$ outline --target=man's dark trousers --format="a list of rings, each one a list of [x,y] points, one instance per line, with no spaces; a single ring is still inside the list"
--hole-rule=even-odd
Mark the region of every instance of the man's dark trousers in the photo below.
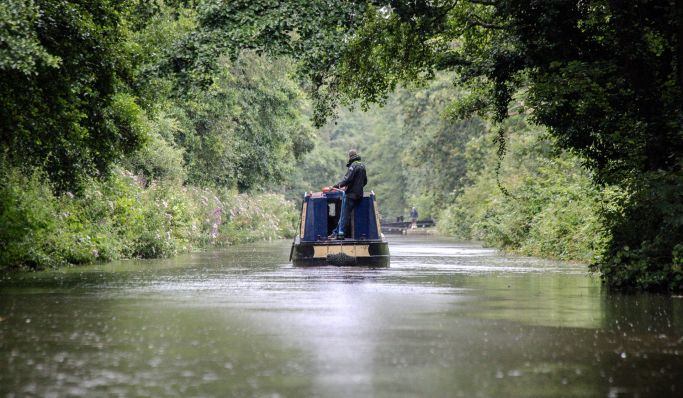
[[[334,231],[336,235],[345,235],[345,230],[350,218],[351,213],[360,203],[362,199],[353,199],[345,195],[343,196],[342,203],[342,208],[341,212],[338,226]]]

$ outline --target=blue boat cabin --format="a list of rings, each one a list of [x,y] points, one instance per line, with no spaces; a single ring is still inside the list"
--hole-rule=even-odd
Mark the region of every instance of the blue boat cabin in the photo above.
[[[301,216],[300,235],[302,241],[315,241],[326,240],[338,224],[342,207],[343,192],[337,191],[307,193],[304,197]],[[346,231],[346,237],[355,240],[379,240],[381,235],[374,193],[366,193],[350,218],[350,224]]]

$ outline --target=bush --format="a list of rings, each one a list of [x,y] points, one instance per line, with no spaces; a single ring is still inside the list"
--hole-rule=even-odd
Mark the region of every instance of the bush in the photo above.
[[[8,169],[4,164],[0,164],[0,211],[0,264],[0,268],[23,265],[28,267],[53,266],[63,264],[65,260],[56,249],[57,243],[58,227],[54,216],[57,214],[57,206],[49,185],[43,183],[44,177],[41,173],[35,172],[27,176],[23,175],[16,169]]]
[[[139,176],[144,177],[146,183],[153,181],[162,182],[181,183],[185,180],[186,174],[183,163],[184,151],[171,142],[178,129],[176,120],[166,116],[162,111],[152,120],[143,118],[145,128],[148,138],[146,145],[127,157],[124,163],[125,168],[134,172]]]
[[[117,170],[105,181],[89,180],[83,183],[84,189],[76,194],[68,193],[56,196],[43,174],[37,170],[26,174],[0,163],[0,269],[28,267],[34,269],[134,257],[143,258],[165,257],[213,245],[223,245],[258,240],[268,240],[294,236],[297,215],[294,204],[275,194],[239,195],[233,191],[221,191],[182,186],[176,182],[151,182],[124,170]]]
[[[285,200],[283,196],[271,194],[263,194],[255,196],[238,195],[234,198],[234,202],[228,212],[228,220],[220,230],[223,236],[222,243],[239,243],[260,240],[271,240],[285,237],[290,238],[295,235],[295,228],[298,218],[298,214],[293,203]]]
[[[601,272],[603,279],[610,288],[629,288],[678,291],[683,290],[683,215],[683,172],[680,171],[673,175],[665,172],[651,172],[632,180],[627,188],[621,191],[616,203],[601,210],[606,226],[611,232],[604,255],[597,259],[591,268]]]
[[[549,146],[540,131],[531,129],[514,132],[508,140],[509,147],[500,169],[500,187],[495,173],[498,162],[494,147],[488,147],[488,155],[477,163],[470,163],[468,177],[472,182],[438,217],[438,227],[444,233],[464,239],[474,239],[504,250],[522,254],[571,260],[590,261],[605,248],[606,238],[599,213],[606,196],[591,184],[591,180],[576,158],[568,154],[558,154],[546,150]],[[490,140],[491,136],[470,141],[468,151],[479,157],[484,143]]]

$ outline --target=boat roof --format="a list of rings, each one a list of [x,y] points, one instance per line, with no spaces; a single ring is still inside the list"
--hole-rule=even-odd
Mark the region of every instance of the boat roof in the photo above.
[[[314,199],[318,198],[322,198],[342,196],[343,191],[337,190],[329,190],[331,191],[308,192],[304,193],[304,197],[308,197]],[[369,192],[364,192],[363,197],[370,197],[374,195],[373,191]]]

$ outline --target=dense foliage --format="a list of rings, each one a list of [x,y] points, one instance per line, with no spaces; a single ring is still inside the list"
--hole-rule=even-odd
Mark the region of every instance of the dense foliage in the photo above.
[[[37,268],[136,257],[148,258],[165,257],[210,245],[223,245],[259,239],[274,239],[293,235],[297,213],[292,203],[274,194],[240,195],[233,191],[183,186],[168,182],[154,183],[146,187],[140,176],[118,169],[105,181],[89,180],[79,195],[68,193],[57,195],[38,171],[28,176],[5,167],[0,172],[0,255],[0,268],[19,266]]]
[[[0,4],[0,146],[12,163],[44,166],[59,187],[75,187],[78,177],[95,175],[106,171],[112,162],[142,145],[145,136],[137,124],[141,110],[131,97],[117,88],[130,72],[130,63],[123,48],[126,38],[122,18],[124,7],[117,1],[85,2],[8,0]]]
[[[175,71],[177,57],[197,33],[198,18],[194,2],[133,1],[115,2],[13,0],[0,4],[0,131],[1,139],[0,234],[0,268],[25,266],[38,267],[128,257],[164,256],[206,245],[290,236],[296,223],[293,207],[279,196],[258,193],[267,189],[275,192],[287,183],[298,159],[313,147],[313,133],[304,114],[305,104],[301,89],[291,77],[292,63],[282,58],[267,58],[248,51],[218,50],[201,75],[186,76]],[[207,41],[195,50],[213,52]]]
[[[265,58],[247,50],[235,54],[221,50],[211,43],[199,43],[195,40],[198,16],[193,8],[183,8],[179,14],[174,8],[162,8],[146,21],[143,27],[135,32],[131,45],[139,62],[134,88],[143,103],[147,104],[147,111],[151,118],[163,121],[166,129],[164,138],[171,144],[183,150],[188,182],[195,184],[237,188],[241,190],[260,189],[274,184],[281,185],[283,177],[290,173],[297,159],[312,148],[312,131],[303,115],[304,109],[303,93],[289,76],[292,72],[291,63],[284,59]],[[175,70],[182,64],[177,58],[187,50],[188,43],[198,46],[195,50],[216,55],[210,60],[205,60],[205,70],[188,76]]]
[[[210,20],[212,15],[231,15],[233,19],[258,20],[266,9],[266,23],[249,24],[249,36],[233,35],[236,24],[207,24],[208,28],[225,32],[246,47],[254,43],[278,53],[296,53],[315,85],[318,114],[329,114],[337,98],[381,103],[398,83],[430,80],[438,69],[456,70],[462,83],[471,90],[454,108],[455,115],[484,114],[499,122],[508,117],[510,104],[521,89],[523,107],[531,112],[531,119],[548,128],[557,146],[578,154],[591,171],[595,184],[614,184],[626,192],[617,212],[604,212],[603,221],[609,228],[609,244],[596,264],[609,286],[683,290],[683,272],[679,266],[683,228],[679,193],[683,139],[683,9],[679,1],[647,0],[636,3],[599,0],[578,2],[566,0],[557,1],[479,0],[337,2],[335,12],[327,11],[319,15],[334,15],[333,26],[319,24],[320,36],[298,36],[318,20],[305,20],[285,11],[293,5],[308,10],[318,10],[323,2],[304,4],[294,1],[262,2],[233,2],[214,0],[203,19]],[[318,50],[328,48],[333,42],[346,44],[322,55]]]
[[[589,176],[576,157],[564,152],[557,152],[542,129],[527,124],[523,118],[517,117],[505,123],[505,129],[509,132],[506,155],[501,164],[494,142],[497,137],[496,130],[470,140],[466,150],[468,184],[463,187],[462,192],[439,215],[439,229],[458,238],[479,240],[504,250],[527,255],[550,257],[568,260],[592,261],[604,248],[606,236],[598,215],[603,207],[613,203],[614,189],[600,190],[592,184]]]

